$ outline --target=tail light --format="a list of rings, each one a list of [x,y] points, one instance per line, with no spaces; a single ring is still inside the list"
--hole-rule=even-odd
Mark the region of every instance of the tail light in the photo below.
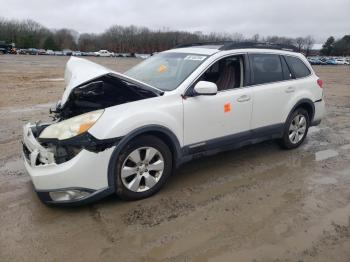
[[[323,80],[319,79],[317,79],[317,83],[320,88],[324,87],[323,86]]]

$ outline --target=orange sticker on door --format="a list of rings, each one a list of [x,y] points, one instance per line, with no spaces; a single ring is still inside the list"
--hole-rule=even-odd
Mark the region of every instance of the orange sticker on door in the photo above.
[[[231,110],[231,104],[229,103],[225,103],[224,106],[224,113],[230,112]]]

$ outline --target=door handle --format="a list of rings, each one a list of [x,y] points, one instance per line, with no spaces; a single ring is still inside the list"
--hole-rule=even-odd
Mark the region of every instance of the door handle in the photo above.
[[[287,93],[291,93],[295,91],[295,88],[291,86],[289,87],[287,87],[285,91]]]
[[[243,102],[248,101],[252,98],[248,95],[244,95],[240,96],[237,100],[239,102]]]

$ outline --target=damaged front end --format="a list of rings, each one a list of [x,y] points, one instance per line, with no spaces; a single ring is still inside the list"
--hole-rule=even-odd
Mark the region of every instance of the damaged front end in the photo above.
[[[23,149],[24,163],[33,183],[36,192],[39,197],[44,203],[51,204],[70,205],[74,203],[80,205],[103,197],[114,191],[108,181],[108,164],[114,149],[114,145],[118,143],[118,139],[102,140],[96,139],[87,132],[65,140],[40,138],[40,134],[50,125],[37,123],[36,125],[28,124],[23,127]]]
[[[162,95],[164,92],[156,88],[120,73],[112,71],[102,66],[85,59],[71,57],[67,64],[65,72],[65,78],[66,86],[62,97],[55,108],[52,112],[56,119],[66,119],[84,113],[126,103],[154,97]]]
[[[69,139],[61,140],[54,138],[40,138],[40,132],[50,125],[42,123],[32,124],[29,123],[24,126],[23,135],[23,152],[26,159],[32,166],[37,166],[49,164],[61,164],[70,160],[77,155],[80,151],[84,149],[91,152],[97,153],[105,150],[116,144],[121,139],[118,138],[99,140],[87,132],[85,132]]]
[[[66,85],[62,98],[57,105],[55,109],[51,111],[54,121],[49,123],[26,124],[23,128],[23,151],[26,169],[30,175],[35,188],[42,201],[49,203],[62,203],[81,200],[110,191],[107,174],[109,162],[113,151],[121,138],[97,139],[87,131],[99,120],[106,108],[140,100],[156,97],[163,94],[163,92],[139,81],[110,70],[84,59],[71,58],[67,64],[65,75]]]
[[[111,146],[115,139],[102,140],[98,140],[87,132],[89,128],[93,125],[103,113],[105,108],[158,96],[163,94],[163,92],[155,88],[124,75],[113,71],[87,60],[73,57],[67,63],[65,74],[66,87],[61,100],[57,104],[55,109],[50,110],[53,118],[54,122],[50,124],[39,124],[33,125],[29,124],[25,128],[32,130],[33,135],[41,147],[46,149],[53,158],[57,164],[63,163],[70,160],[83,149],[93,152],[99,152]],[[24,148],[24,153],[31,149]]]

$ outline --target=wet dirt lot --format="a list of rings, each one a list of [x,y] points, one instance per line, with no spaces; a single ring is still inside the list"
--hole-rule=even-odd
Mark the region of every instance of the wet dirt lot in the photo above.
[[[63,91],[63,76],[66,57],[29,56],[13,56],[5,55],[0,58],[0,261],[219,261],[350,261],[350,66],[315,67],[318,74],[324,81],[327,110],[327,116],[320,126],[311,128],[306,142],[300,148],[290,151],[283,150],[274,142],[267,142],[191,162],[181,167],[158,194],[148,199],[134,202],[124,202],[113,196],[92,205],[78,208],[51,208],[44,205],[37,198],[20,159],[21,127],[25,122],[48,118],[48,110],[60,97]],[[88,58],[122,73],[140,60],[135,59],[101,58]]]

